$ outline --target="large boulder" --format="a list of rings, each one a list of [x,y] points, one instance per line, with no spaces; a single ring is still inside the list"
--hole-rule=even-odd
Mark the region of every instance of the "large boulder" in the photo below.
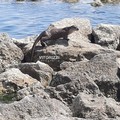
[[[49,84],[52,79],[52,77],[54,73],[53,69],[48,65],[42,62],[38,61],[35,63],[22,63],[11,66],[8,67],[11,68],[17,68],[22,72],[25,74],[27,74],[32,77],[36,79],[41,82],[42,85],[45,86],[49,85]]]
[[[43,120],[41,119],[45,120],[45,118],[51,118],[53,119],[57,117],[55,116],[59,116],[62,115],[68,117],[66,116],[71,116],[71,114],[70,109],[61,102],[55,99],[45,98],[43,98],[39,95],[35,95],[37,96],[27,96],[21,100],[10,104],[0,104],[0,113],[2,117],[3,115],[4,119],[5,120],[16,120],[14,119],[21,120]]]
[[[33,61],[35,62],[39,60],[48,64],[55,70],[59,70],[60,66],[61,63],[65,61],[79,61],[83,60],[90,59],[95,55],[100,53],[104,51],[105,53],[105,51],[101,46],[94,44],[90,43],[89,37],[92,32],[92,28],[89,20],[85,19],[73,18],[69,18],[53,23],[54,26],[58,28],[62,28],[67,26],[74,25],[78,27],[79,29],[79,31],[77,31],[68,36],[70,40],[68,41],[60,39],[52,42],[54,43],[49,45],[45,48],[44,48],[39,45],[35,47],[35,53],[34,51]],[[25,46],[27,53],[27,55],[25,52],[25,57],[24,61],[30,61],[31,52],[30,50],[32,46],[30,44],[26,46]],[[28,49],[29,47],[29,51]]]
[[[73,116],[87,118],[92,118],[94,120],[111,120],[108,118],[116,119],[120,115],[119,111],[120,107],[120,104],[113,99],[109,98],[106,98],[102,96],[98,96],[84,93],[81,93],[74,99],[72,108],[73,114]]]
[[[107,97],[111,97],[118,101],[120,101],[120,95],[119,97],[120,89],[120,80],[119,75],[120,73],[117,62],[116,61],[116,55],[113,53],[115,52],[110,52],[98,55],[97,55],[89,61],[74,62],[62,63],[61,68],[64,70],[59,71],[54,77],[50,84],[52,87],[56,87],[53,89],[54,88],[48,90],[51,94],[52,92],[52,96],[57,95],[58,98],[64,101],[66,101],[70,103],[72,103],[72,101],[76,95],[80,92],[86,91],[87,93],[92,94],[103,94]]]
[[[16,46],[12,41],[10,37],[6,34],[2,33],[4,34],[0,34],[0,74],[2,72],[7,65],[11,64],[20,63],[23,58],[23,54],[21,49]]]
[[[118,47],[120,39],[120,26],[118,25],[103,24],[98,25],[94,30],[93,28],[93,33],[92,34],[94,37],[94,41],[95,43],[100,45],[106,48],[108,48],[115,49],[115,51]]]

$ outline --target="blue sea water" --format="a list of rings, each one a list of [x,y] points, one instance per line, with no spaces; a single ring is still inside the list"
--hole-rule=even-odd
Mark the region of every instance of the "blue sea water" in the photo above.
[[[47,28],[47,26],[53,22],[60,20],[64,18],[76,17],[83,18],[88,18],[91,22],[92,26],[96,26],[96,25],[101,23],[112,24],[119,24],[120,26],[120,4],[107,4],[103,6],[99,7],[93,7],[89,4],[80,2],[76,3],[68,3],[62,2],[59,0],[42,0],[38,2],[18,2],[10,1],[5,2],[1,1],[0,4],[0,32],[6,32],[12,37],[17,38],[21,38],[36,34],[38,34],[42,31]]]

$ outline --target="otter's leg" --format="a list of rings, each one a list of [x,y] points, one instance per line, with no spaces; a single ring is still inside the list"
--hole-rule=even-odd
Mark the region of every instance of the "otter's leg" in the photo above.
[[[47,46],[46,41],[50,39],[47,35],[46,37],[42,37],[41,41],[41,45],[44,47],[46,47]]]
[[[41,42],[42,47],[47,47],[47,44],[45,42],[44,43],[42,39]]]
[[[69,39],[67,34],[65,37],[62,38],[68,41]]]

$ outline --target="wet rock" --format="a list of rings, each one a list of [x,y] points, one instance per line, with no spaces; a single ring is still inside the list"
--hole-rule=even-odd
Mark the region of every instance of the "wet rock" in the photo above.
[[[23,54],[20,48],[19,48],[13,43],[11,39],[7,34],[3,33],[4,34],[0,34],[0,73],[4,71],[4,68],[10,64],[20,63],[21,62],[23,58]]]
[[[45,86],[49,85],[50,81],[52,80],[52,76],[54,73],[53,69],[48,65],[39,61],[35,62],[37,63],[23,63],[11,66],[9,67],[13,67],[14,69],[14,67],[19,69],[19,70],[25,74],[27,74],[32,77],[36,79],[41,82],[42,85]]]
[[[103,47],[113,49],[117,50],[115,49],[120,49],[118,47],[120,39],[120,26],[118,25],[103,24],[98,25],[94,30],[93,28],[93,33],[92,33],[94,37],[94,42],[102,46]]]

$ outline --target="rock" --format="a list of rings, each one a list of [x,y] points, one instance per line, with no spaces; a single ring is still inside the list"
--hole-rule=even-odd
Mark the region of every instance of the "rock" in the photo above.
[[[101,53],[104,51],[106,51],[102,49],[104,48],[102,48],[101,47],[91,44],[91,46],[94,46],[89,48],[89,45],[86,44],[86,46],[82,48],[74,47],[69,47],[59,46],[57,45],[53,47],[54,46],[50,46],[44,49],[41,49],[35,52],[35,55],[33,59],[34,59],[34,62],[38,61],[38,60],[47,64],[51,67],[56,71],[60,70],[60,64],[65,61],[70,61],[72,62],[86,60],[87,58],[87,60],[91,59],[94,55]],[[29,56],[31,55],[27,55],[28,60],[29,62]]]
[[[61,1],[69,3],[76,3],[80,1],[78,0],[61,0]]]
[[[85,118],[94,118],[92,119],[96,118],[96,120],[102,120],[102,119],[106,120],[107,116],[104,112],[105,111],[104,104],[105,100],[104,100],[103,96],[96,96],[91,94],[87,94],[81,93],[74,99],[72,108],[73,110],[73,116]]]
[[[56,118],[54,117],[62,115],[68,117],[66,116],[71,116],[71,114],[70,109],[59,101],[55,99],[49,99],[51,98],[45,99],[41,98],[41,96],[26,96],[26,97],[19,101],[14,102],[14,103],[3,105],[1,103],[0,108],[0,112],[4,117],[5,120],[16,120],[14,119],[21,120],[32,120],[37,119],[39,118],[40,120],[44,118],[44,119],[47,118]]]
[[[94,55],[107,51],[99,45],[94,44],[90,43],[90,41],[88,38],[88,36],[92,33],[92,29],[90,23],[90,21],[86,19],[72,18],[68,18],[70,19],[64,19],[53,24],[55,27],[60,28],[72,25],[76,25],[80,30],[76,32],[72,33],[74,34],[69,35],[69,39],[71,39],[67,42],[66,40],[59,39],[55,41],[54,40],[54,44],[49,45],[45,48],[44,48],[40,46],[36,46],[35,51],[33,58],[34,63],[35,62],[39,60],[40,61],[48,64],[49,65],[56,71],[60,70],[60,64],[65,61],[73,61],[71,62],[86,60],[86,59],[88,60],[95,56]],[[23,60],[27,62],[30,61],[31,52],[30,50],[31,48],[29,47],[29,51],[27,47],[27,54],[25,54],[25,59]],[[30,46],[32,45],[28,45]]]
[[[100,0],[104,3],[119,3],[120,1],[120,0]]]
[[[7,71],[0,74],[0,93],[2,94],[6,94],[6,92],[9,96],[9,93],[13,93],[30,85],[34,83],[39,82],[35,79],[34,79],[28,75],[27,74],[23,74],[19,69],[13,68],[8,70]]]
[[[47,117],[39,119],[41,120],[94,120],[92,119],[87,119],[74,117],[68,117],[61,115],[60,115],[53,117]],[[34,120],[40,120],[38,119],[31,119]]]
[[[95,7],[103,6],[103,2],[102,4],[101,0],[95,0],[90,4]]]
[[[55,94],[51,95],[53,96],[57,94],[58,94],[58,97],[64,101],[66,101],[72,103],[72,100],[75,98],[72,96],[76,96],[79,92],[81,92],[85,91],[91,94],[99,94],[102,92],[106,97],[110,97],[113,98],[118,101],[120,100],[119,91],[120,93],[119,86],[120,85],[119,72],[118,65],[116,61],[116,56],[114,52],[107,52],[109,53],[105,53],[94,56],[91,60],[88,61],[76,62],[71,63],[69,62],[62,65],[63,70],[59,71],[55,76],[51,82],[51,86],[55,87],[55,89],[51,92]],[[100,88],[100,92],[99,90]]]
[[[24,88],[17,91],[17,100],[20,100],[27,96],[31,95],[35,96],[36,95],[40,95],[42,99],[43,98],[47,98],[50,96],[45,92],[44,91],[44,87],[40,84],[42,83],[38,82],[33,84],[32,84],[27,87]]]
[[[52,80],[52,76],[54,73],[53,69],[48,65],[39,61],[35,62],[37,63],[22,63],[11,66],[10,65],[10,69],[11,67],[16,68],[20,69],[19,70],[25,74],[27,74],[41,82],[42,85],[45,86],[49,85],[50,81]]]
[[[106,98],[102,96],[97,96],[89,94],[81,93],[74,99],[72,108],[73,112],[73,116],[81,117],[86,118],[91,118],[97,120],[109,120],[108,118],[116,119],[118,115],[119,118],[119,111],[118,113],[120,106],[120,104],[115,101],[114,100],[110,98]]]
[[[0,34],[0,73],[4,71],[5,67],[9,65],[10,64],[20,63],[23,58],[23,54],[21,50],[22,49],[20,49],[13,43],[11,39],[8,35],[3,33],[4,34]]]
[[[25,54],[27,51],[27,46],[31,45],[30,44],[30,43],[34,43],[35,39],[36,39],[37,35],[32,35],[34,36],[29,36],[25,38],[21,39],[18,39],[12,38],[13,43],[17,45],[23,52]],[[33,45],[29,46],[32,47],[32,46]]]
[[[89,41],[86,37],[89,37],[87,36],[92,33],[92,28],[91,24],[89,20],[84,18],[64,18],[66,19],[61,19],[63,20],[59,21],[52,23],[55,27],[60,28],[61,28],[73,25],[77,26],[79,29],[79,31],[77,31],[69,35],[70,42],[72,41],[76,42],[74,41],[80,42],[78,41],[83,41],[81,38],[85,37],[84,39],[85,40],[88,42]],[[70,44],[72,43],[68,43]]]
[[[93,28],[93,33],[92,33],[94,37],[94,42],[106,48],[116,49],[114,50],[116,50],[119,44],[120,38],[120,26],[118,25],[103,24],[98,25],[94,30]]]

